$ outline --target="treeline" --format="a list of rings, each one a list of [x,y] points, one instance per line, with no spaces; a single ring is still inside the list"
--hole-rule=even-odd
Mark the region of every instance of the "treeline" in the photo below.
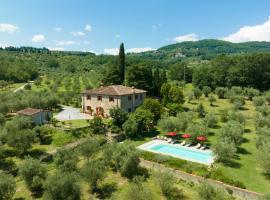
[[[10,82],[24,82],[37,78],[38,74],[38,72],[36,64],[30,60],[26,59],[18,59],[10,57],[6,57],[5,55],[0,54],[0,80],[2,80]]]
[[[208,86],[213,89],[217,87],[230,87],[234,86],[249,87],[255,88],[264,91],[270,88],[270,53],[256,53],[252,54],[237,56],[220,56],[215,59],[208,64],[204,64],[193,69],[192,81],[194,85],[201,88],[204,86]]]

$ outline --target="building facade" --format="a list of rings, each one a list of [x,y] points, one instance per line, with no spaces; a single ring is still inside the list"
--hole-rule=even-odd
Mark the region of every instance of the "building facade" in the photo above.
[[[95,89],[82,92],[82,110],[84,113],[88,113],[92,115],[97,115],[105,117],[109,117],[109,109],[116,107],[121,108],[129,112],[133,112],[136,108],[142,104],[146,96],[146,90],[137,89],[132,87],[128,87],[121,85],[113,85],[106,87],[102,87]]]

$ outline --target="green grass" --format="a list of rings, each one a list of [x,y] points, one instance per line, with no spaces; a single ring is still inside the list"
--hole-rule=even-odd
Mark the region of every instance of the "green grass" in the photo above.
[[[89,121],[87,120],[68,120],[70,121],[59,122],[58,121],[57,126],[62,128],[71,129],[81,128],[89,126]]]
[[[241,110],[241,111],[246,118],[245,129],[250,131],[244,134],[244,138],[247,140],[239,147],[243,150],[236,155],[240,158],[234,160],[237,166],[233,167],[225,166],[219,163],[217,165],[223,172],[226,176],[244,183],[247,188],[254,191],[264,193],[269,192],[270,184],[270,180],[267,180],[263,174],[257,158],[258,152],[256,145],[256,135],[254,126],[253,117],[255,113],[255,109],[251,101],[246,101],[245,109]],[[217,102],[214,102],[215,106],[211,107],[208,101],[208,99],[203,96],[198,101],[194,100],[191,104],[186,102],[183,106],[193,110],[199,102],[203,103],[205,108],[208,113],[213,113],[219,115],[219,109],[232,108],[232,104],[228,100],[224,99],[218,99],[217,97]],[[211,144],[215,142],[217,138],[217,134],[208,137]],[[192,85],[188,83],[185,93],[191,91]],[[215,134],[219,131],[216,129],[211,129]],[[218,124],[222,127],[222,122]]]

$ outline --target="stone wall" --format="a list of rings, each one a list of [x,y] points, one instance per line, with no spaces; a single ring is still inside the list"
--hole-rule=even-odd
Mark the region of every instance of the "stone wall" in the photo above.
[[[261,194],[251,191],[244,189],[239,188],[229,185],[226,184],[222,182],[210,179],[206,179],[203,177],[198,176],[181,171],[166,167],[164,165],[150,161],[145,160],[141,158],[141,163],[140,161],[141,166],[146,168],[149,169],[164,171],[170,171],[178,178],[187,181],[192,182],[197,184],[203,182],[201,181],[206,181],[210,184],[216,187],[219,187],[230,190],[232,191],[234,196],[239,198],[243,200],[258,200],[261,195]]]

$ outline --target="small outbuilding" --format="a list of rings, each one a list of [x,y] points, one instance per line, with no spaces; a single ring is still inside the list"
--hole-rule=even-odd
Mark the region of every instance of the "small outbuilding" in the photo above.
[[[41,125],[49,122],[52,116],[52,112],[47,110],[39,109],[30,108],[26,108],[26,109],[21,110],[16,113],[20,116],[25,116],[32,117],[34,125]]]

